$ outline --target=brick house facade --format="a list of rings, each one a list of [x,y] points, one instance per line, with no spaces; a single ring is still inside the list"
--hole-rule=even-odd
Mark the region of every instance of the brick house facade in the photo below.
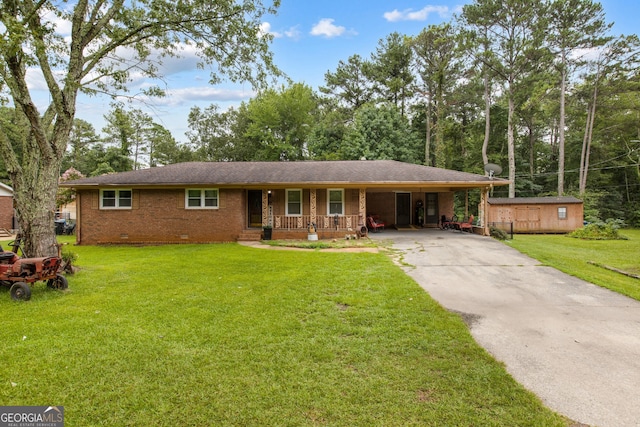
[[[365,225],[367,215],[375,214],[390,225],[415,224],[417,219],[412,213],[418,200],[425,201],[431,214],[424,226],[436,226],[440,214],[448,214],[453,211],[453,192],[477,188],[486,196],[491,186],[509,184],[504,180],[493,180],[484,176],[392,161],[306,161],[302,162],[194,162],[100,176],[65,182],[62,186],[75,188],[77,193],[77,244],[123,244],[235,241],[246,238],[260,238],[263,226],[272,226],[273,239],[306,238],[309,226],[313,223],[319,238],[339,237],[358,230]]]

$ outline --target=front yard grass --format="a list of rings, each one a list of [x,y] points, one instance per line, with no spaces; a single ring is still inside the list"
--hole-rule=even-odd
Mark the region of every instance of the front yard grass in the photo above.
[[[636,275],[640,274],[640,230],[634,229],[626,229],[619,232],[629,240],[583,240],[560,235],[516,235],[512,241],[507,241],[509,245],[549,266],[556,268],[566,273],[638,300],[640,300],[640,280],[603,268],[602,265],[618,269]],[[601,264],[600,267],[591,263]]]
[[[385,255],[368,253],[327,253],[315,251],[276,251],[244,247],[236,244],[139,247],[72,247],[81,270],[70,278],[67,292],[50,291],[39,282],[29,302],[13,302],[4,287],[0,292],[1,327],[0,332],[0,405],[64,405],[67,426],[319,426],[563,426],[567,421],[551,411],[509,376],[503,367],[474,342],[461,319],[438,305]]]

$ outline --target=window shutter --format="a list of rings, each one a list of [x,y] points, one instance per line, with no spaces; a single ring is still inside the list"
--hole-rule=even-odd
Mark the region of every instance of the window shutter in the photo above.
[[[99,209],[100,203],[99,204],[100,195],[100,191],[98,190],[92,192],[91,203],[91,209]]]
[[[139,209],[140,197],[139,190],[133,190],[132,193],[132,209]]]
[[[225,208],[226,206],[226,197],[223,196],[224,192],[220,189],[218,191],[218,207],[221,208]]]
[[[177,192],[177,208],[181,209],[185,208],[185,201],[186,193],[186,189],[181,192]]]

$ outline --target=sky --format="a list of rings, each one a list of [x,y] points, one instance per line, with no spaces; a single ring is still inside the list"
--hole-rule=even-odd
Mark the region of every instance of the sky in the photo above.
[[[277,15],[265,15],[262,29],[271,33],[274,37],[271,47],[276,65],[295,82],[303,82],[315,90],[324,84],[324,76],[327,71],[335,72],[340,60],[346,62],[350,56],[356,54],[368,59],[378,46],[379,42],[393,32],[408,35],[416,35],[425,27],[451,21],[453,16],[460,13],[464,4],[470,5],[471,1],[445,1],[434,2],[414,0],[327,0],[319,1],[297,0],[282,0]],[[167,64],[165,79],[169,96],[155,100],[150,104],[135,103],[130,106],[145,111],[158,123],[170,130],[174,138],[181,143],[187,141],[185,133],[188,129],[187,118],[192,107],[197,106],[203,109],[214,103],[224,109],[248,101],[253,94],[251,84],[236,84],[224,83],[214,86],[208,85],[208,72],[196,70],[196,62],[192,55],[180,60],[174,60]],[[640,34],[640,0],[601,0],[608,22],[614,22],[612,34]],[[103,116],[110,110],[110,99],[80,97],[76,116],[93,124],[97,132],[101,132],[104,122]],[[135,82],[141,87],[150,82]]]

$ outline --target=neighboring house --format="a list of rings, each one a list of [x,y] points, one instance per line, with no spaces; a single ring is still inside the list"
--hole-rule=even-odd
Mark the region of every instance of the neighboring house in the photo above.
[[[263,226],[271,225],[273,239],[306,238],[309,224],[315,224],[319,238],[344,237],[345,233],[354,233],[364,225],[366,215],[377,215],[388,225],[402,226],[417,223],[414,213],[417,201],[424,201],[426,226],[436,227],[441,214],[453,215],[453,192],[480,188],[485,206],[490,187],[497,185],[507,185],[509,181],[473,174],[387,160],[361,161],[239,162],[193,162],[80,179],[61,183],[61,187],[71,187],[77,191],[76,236],[78,244],[206,242],[259,239]]]
[[[13,194],[13,190],[10,186],[0,183],[0,228],[3,229],[10,230],[14,229],[14,213]]]
[[[583,226],[583,201],[574,197],[525,197],[521,198],[488,198],[488,225],[494,224],[498,227],[509,231],[510,224],[513,224],[513,233],[567,233]]]

